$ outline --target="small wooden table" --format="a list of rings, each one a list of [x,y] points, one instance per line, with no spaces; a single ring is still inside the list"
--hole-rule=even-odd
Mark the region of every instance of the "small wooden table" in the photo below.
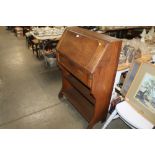
[[[46,44],[46,40],[58,41],[61,37],[63,32],[63,30],[60,30],[58,34],[56,31],[58,29],[54,28],[37,28],[36,30],[32,31],[30,31],[30,33],[36,40],[37,38],[37,46],[40,44],[42,44],[43,51],[45,48]],[[39,51],[37,50],[36,49],[37,57],[39,57]]]
[[[33,35],[33,37],[41,41],[48,40],[59,40],[61,38],[62,34],[60,35],[43,35],[41,36],[35,35],[33,31],[29,32]]]
[[[46,27],[44,28],[37,28],[34,30],[29,32],[37,39],[40,40],[44,41],[42,40],[59,40],[60,39],[62,34],[63,34],[64,30],[65,29],[53,28]]]

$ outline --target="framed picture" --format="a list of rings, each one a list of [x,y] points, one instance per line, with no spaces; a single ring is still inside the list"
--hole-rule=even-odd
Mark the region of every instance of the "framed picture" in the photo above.
[[[155,65],[153,65],[149,63],[143,63],[139,68],[139,69],[132,84],[127,93],[126,98],[126,99],[128,102],[130,104],[140,113],[145,117],[151,122],[154,124],[155,124]]]
[[[122,96],[126,96],[127,93],[136,75],[136,74],[138,71],[141,64],[144,63],[148,62],[150,59],[145,58],[141,58],[141,59],[134,60],[128,72],[123,84],[122,88],[120,92],[121,92]]]

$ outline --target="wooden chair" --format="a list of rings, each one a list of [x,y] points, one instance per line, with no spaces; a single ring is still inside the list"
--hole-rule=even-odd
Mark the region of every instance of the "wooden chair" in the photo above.
[[[41,56],[40,52],[41,48],[42,41],[40,41],[37,39],[33,39],[32,42],[32,47],[33,53],[34,55],[36,51],[36,54],[37,58],[40,58]]]

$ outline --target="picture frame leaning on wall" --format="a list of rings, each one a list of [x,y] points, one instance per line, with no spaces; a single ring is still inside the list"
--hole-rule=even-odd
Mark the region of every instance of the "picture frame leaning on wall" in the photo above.
[[[137,112],[144,116],[147,119],[154,124],[155,124],[155,65],[153,65],[149,63],[142,63],[140,66],[138,71],[129,89],[125,98],[126,101],[137,110]]]

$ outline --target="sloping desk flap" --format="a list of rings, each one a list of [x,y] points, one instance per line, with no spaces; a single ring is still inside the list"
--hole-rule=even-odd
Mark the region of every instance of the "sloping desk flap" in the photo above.
[[[58,44],[57,49],[58,51],[70,60],[71,60],[76,64],[77,64],[83,68],[84,68],[90,72],[94,72],[93,71],[101,59],[104,54],[105,48],[109,41],[108,42],[107,36],[94,32],[76,27],[72,27],[66,29],[61,39]],[[111,38],[110,41],[111,43]]]

